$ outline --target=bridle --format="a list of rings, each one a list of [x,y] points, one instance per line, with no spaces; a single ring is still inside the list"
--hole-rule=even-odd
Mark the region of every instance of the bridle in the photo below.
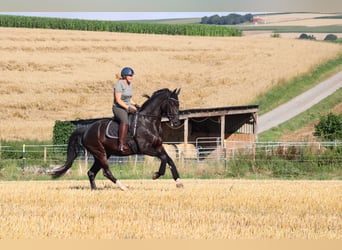
[[[160,118],[164,116],[167,116],[169,120],[178,114],[178,112],[171,112],[170,109],[170,101],[175,102],[175,105],[179,105],[179,100],[176,99],[172,97],[168,97],[167,99],[168,105],[167,103],[168,107],[167,105],[168,109],[167,112],[165,112],[160,115],[143,114],[138,111],[136,114],[139,116],[151,117]]]
[[[179,106],[179,100],[176,99],[170,96],[169,98],[168,96],[168,109],[166,115],[170,121],[177,115],[178,115],[178,112],[172,112],[170,111],[171,101],[175,103],[173,104]]]

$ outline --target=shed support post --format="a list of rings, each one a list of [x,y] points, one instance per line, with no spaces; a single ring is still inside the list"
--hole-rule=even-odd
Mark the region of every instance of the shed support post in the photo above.
[[[222,150],[224,148],[225,136],[225,115],[222,115],[220,118],[220,122],[221,126],[220,130],[221,146]]]
[[[184,156],[188,155],[187,154],[187,147],[188,141],[189,125],[189,120],[188,118],[184,120],[184,148],[182,160],[182,164],[184,167]]]
[[[256,112],[252,115],[253,117],[253,134],[254,138],[253,145],[253,159],[255,162],[256,158],[256,144],[258,141],[258,112]]]
[[[188,133],[189,129],[188,131],[189,120],[187,119],[185,119],[184,122],[184,143],[186,147],[188,143]]]

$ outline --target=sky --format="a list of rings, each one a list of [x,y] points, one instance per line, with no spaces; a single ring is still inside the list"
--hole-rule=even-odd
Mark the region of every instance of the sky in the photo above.
[[[22,15],[52,17],[105,20],[139,20],[160,19],[183,18],[210,16],[217,14],[221,16],[227,15],[230,13],[239,13],[243,14],[250,13],[289,12],[301,12],[342,13],[342,7],[341,0],[257,0],[57,0],[0,0],[0,14]]]
[[[342,7],[341,0],[0,0],[0,12],[10,11],[17,12],[179,12],[177,13],[186,12],[256,12],[315,12],[330,13],[342,12]]]

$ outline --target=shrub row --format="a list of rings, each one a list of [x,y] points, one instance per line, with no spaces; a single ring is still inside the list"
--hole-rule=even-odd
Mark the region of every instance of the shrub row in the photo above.
[[[307,35],[306,33],[302,33],[299,37],[299,39],[305,39],[312,40],[316,40],[316,37],[313,35]],[[328,34],[324,39],[324,41],[334,41],[338,39],[338,37],[336,35],[332,34]]]

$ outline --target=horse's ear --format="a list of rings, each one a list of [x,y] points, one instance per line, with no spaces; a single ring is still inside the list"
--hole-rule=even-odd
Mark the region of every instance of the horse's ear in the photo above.
[[[179,95],[179,94],[181,90],[181,89],[180,87],[177,91],[177,88],[175,93],[178,95]]]
[[[148,99],[152,98],[149,96],[150,95],[144,94],[142,96]]]

